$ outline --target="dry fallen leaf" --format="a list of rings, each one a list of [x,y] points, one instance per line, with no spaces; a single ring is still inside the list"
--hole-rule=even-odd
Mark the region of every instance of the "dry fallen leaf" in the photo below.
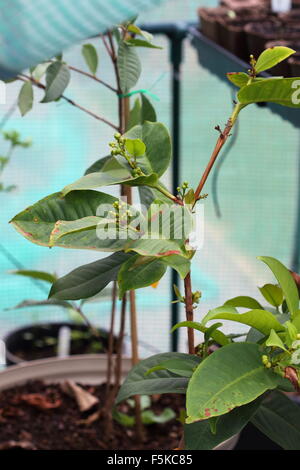
[[[72,381],[66,381],[60,385],[63,392],[67,394],[75,399],[81,412],[87,411],[99,402],[99,399]]]

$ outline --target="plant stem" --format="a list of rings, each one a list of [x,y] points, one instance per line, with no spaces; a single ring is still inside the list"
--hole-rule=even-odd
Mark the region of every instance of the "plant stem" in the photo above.
[[[75,102],[75,101],[63,95],[62,94],[61,98],[73,106],[77,108],[96,119],[103,122],[108,125],[114,129],[118,131],[119,129],[116,125],[109,121],[105,118],[101,116],[100,116]],[[17,78],[23,82],[30,81],[37,87],[44,90],[47,88],[42,84],[31,77],[29,77],[25,75],[22,76],[18,76]]]
[[[107,385],[106,383],[107,397],[109,394],[109,390],[111,385],[112,369],[113,363],[112,356],[113,358],[114,340],[114,331],[115,317],[116,309],[117,287],[117,283],[115,280],[113,284],[112,301],[111,315],[110,324],[110,328],[108,341],[107,362]]]
[[[191,273],[189,272],[185,278],[184,280],[185,296],[185,303],[186,317],[187,321],[193,321],[193,301],[192,294],[191,277]],[[195,352],[194,335],[194,329],[192,328],[188,328],[188,348],[189,354],[194,354]]]
[[[114,92],[117,93],[117,89],[113,87],[109,84],[98,78],[98,77],[87,72],[79,69],[73,66],[68,65],[69,69],[85,76],[101,84],[109,89]]]
[[[233,127],[235,123],[239,113],[245,106],[237,103],[223,131],[220,131],[220,135],[215,146],[207,166],[204,172],[197,188],[195,192],[195,201],[199,200],[202,191],[207,179],[214,164],[221,150],[228,138]]]
[[[116,395],[121,383],[122,367],[122,361],[123,343],[125,328],[126,311],[127,299],[127,295],[125,294],[122,300],[121,308],[120,327],[119,335],[118,339],[116,359],[115,372],[115,394],[113,395]]]

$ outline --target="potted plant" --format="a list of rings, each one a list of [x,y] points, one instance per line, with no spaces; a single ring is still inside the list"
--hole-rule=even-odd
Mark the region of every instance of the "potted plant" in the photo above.
[[[111,155],[97,162],[87,174],[59,192],[46,197],[13,218],[12,225],[31,242],[46,246],[114,252],[113,254],[90,265],[83,266],[53,284],[50,293],[51,299],[73,300],[87,298],[98,293],[111,281],[117,280],[121,302],[121,321],[116,364],[116,380],[112,389],[110,381],[106,387],[107,397],[101,411],[108,441],[112,436],[112,400],[118,390],[121,379],[121,346],[124,333],[127,293],[131,302],[132,356],[137,358],[136,314],[133,293],[135,289],[146,287],[159,281],[169,267],[177,270],[184,282],[185,290],[184,295],[176,288],[177,300],[185,304],[187,321],[176,326],[187,326],[189,353],[164,353],[136,363],[119,392],[117,402],[121,406],[130,397],[134,397],[135,423],[134,448],[141,448],[145,439],[142,405],[137,396],[171,393],[187,394],[187,414],[184,439],[179,448],[211,448],[236,435],[246,422],[266,404],[257,398],[269,390],[290,386],[290,382],[297,386],[297,366],[285,364],[294,342],[289,342],[289,327],[280,323],[273,314],[262,309],[252,309],[243,316],[227,307],[224,315],[235,315],[234,319],[257,329],[267,336],[263,345],[246,341],[238,344],[221,332],[219,322],[207,327],[206,322],[218,318],[219,311],[210,312],[201,323],[194,322],[194,309],[200,301],[200,292],[192,290],[190,266],[197,246],[197,231],[193,215],[199,202],[207,196],[203,193],[204,185],[221,149],[229,137],[240,112],[249,104],[270,101],[299,108],[298,91],[294,86],[298,79],[258,79],[257,74],[272,67],[292,54],[291,49],[281,47],[267,50],[256,61],[252,56],[249,73],[232,73],[227,76],[239,88],[236,105],[223,131],[217,126],[218,138],[210,160],[196,189],[190,188],[186,181],[179,187],[177,194],[173,194],[161,183],[160,178],[169,166],[171,154],[170,136],[165,126],[155,120],[152,106],[148,102],[146,110],[136,102],[129,115],[128,89],[136,83],[139,69],[132,47],[142,46],[151,47],[150,38],[131,23],[126,23],[116,34],[119,50],[118,60],[115,55],[112,35],[108,33],[109,45],[105,42],[114,63],[118,64],[118,82],[121,88],[121,132],[117,131],[110,145]],[[298,306],[290,282],[287,291],[280,276],[279,281],[291,313],[290,328],[295,332]],[[104,186],[121,184],[123,188],[122,194],[128,196],[126,201],[96,190]],[[145,210],[133,206],[130,191],[132,187],[138,187]],[[194,327],[205,333],[205,341],[198,354],[194,342]],[[208,347],[211,337],[222,347],[209,355]],[[285,349],[277,355],[278,345],[271,344],[278,335]],[[233,379],[232,394],[223,396],[223,388],[231,387]],[[131,39],[130,32],[141,35],[144,39]],[[212,393],[217,395],[214,404],[208,400]],[[25,83],[36,83],[35,79],[24,77]],[[66,67],[60,63],[55,65],[56,71]],[[7,374],[0,374],[0,387]],[[242,387],[234,389],[235,380]],[[153,118],[145,121],[145,113]],[[51,84],[52,70],[47,82]],[[186,419],[181,412],[181,422]],[[175,438],[181,437],[182,431]]]
[[[67,312],[70,321],[39,323],[33,319],[32,324],[30,324],[9,332],[4,338],[4,342],[6,347],[6,361],[8,365],[15,365],[27,361],[53,357],[57,356],[62,357],[70,355],[87,354],[106,354],[108,350],[109,335],[106,330],[94,327],[89,320],[87,315],[84,311],[85,304],[92,303],[98,307],[99,302],[109,299],[111,294],[110,290],[107,288],[94,298],[84,300],[80,303],[49,299],[40,301],[30,300],[25,300],[11,309],[16,310],[26,308],[40,308],[57,306]],[[57,277],[51,273],[41,271],[23,270],[18,270],[11,273],[15,274],[25,276],[35,280],[44,281],[51,284],[57,280]],[[114,337],[113,353],[116,353],[116,344],[117,338]]]

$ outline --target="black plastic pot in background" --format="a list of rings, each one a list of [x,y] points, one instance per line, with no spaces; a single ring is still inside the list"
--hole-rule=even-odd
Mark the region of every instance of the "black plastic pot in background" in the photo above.
[[[6,347],[6,357],[7,365],[13,365],[32,360],[54,357],[57,355],[58,338],[61,327],[69,327],[71,334],[70,355],[79,354],[85,354],[106,353],[108,346],[108,335],[107,331],[99,329],[99,337],[93,334],[87,326],[65,322],[54,323],[31,325],[10,332],[4,339]]]

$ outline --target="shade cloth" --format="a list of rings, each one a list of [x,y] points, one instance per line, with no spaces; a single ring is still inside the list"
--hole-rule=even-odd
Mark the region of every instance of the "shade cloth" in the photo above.
[[[156,6],[167,0],[0,0],[0,79],[6,79],[11,78],[26,68],[33,66],[58,54],[65,49],[79,41],[94,35],[105,32],[113,26],[133,17],[151,7]]]

